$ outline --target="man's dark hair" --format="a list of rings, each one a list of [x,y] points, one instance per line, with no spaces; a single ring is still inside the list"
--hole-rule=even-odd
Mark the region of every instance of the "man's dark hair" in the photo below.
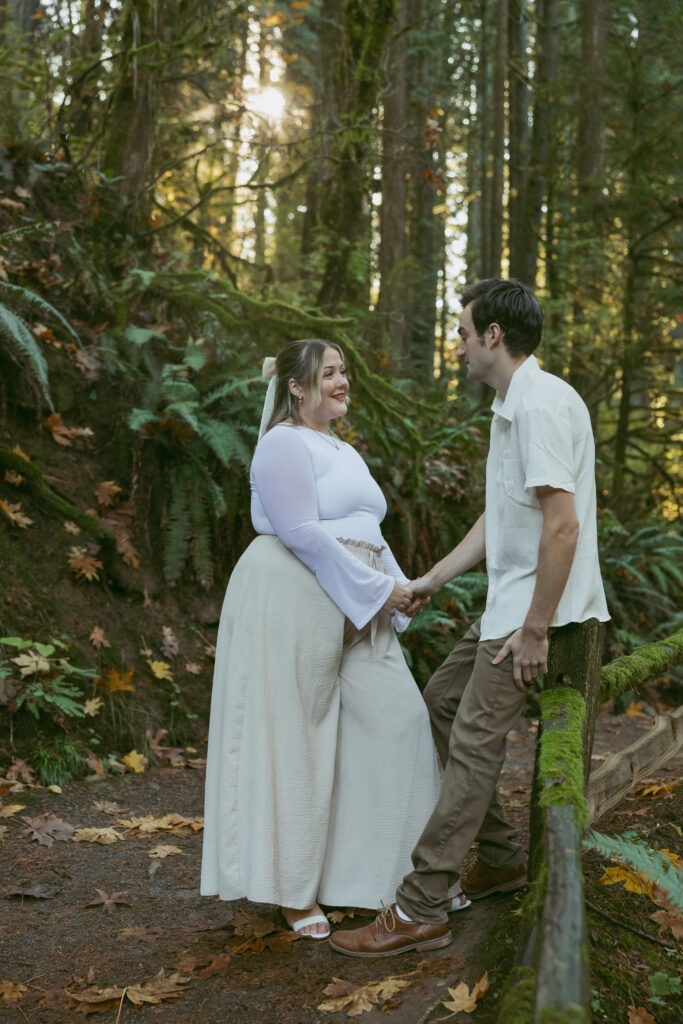
[[[498,323],[504,336],[505,346],[511,355],[530,354],[536,349],[541,340],[543,320],[543,311],[531,289],[516,279],[487,278],[465,288],[461,298],[463,308],[472,302],[472,317],[476,331],[481,336],[491,323]]]

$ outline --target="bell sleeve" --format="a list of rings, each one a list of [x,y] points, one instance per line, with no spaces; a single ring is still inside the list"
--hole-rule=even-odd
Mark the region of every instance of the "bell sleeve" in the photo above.
[[[375,570],[361,562],[320,524],[316,483],[308,449],[296,430],[269,430],[257,447],[252,464],[252,477],[264,510],[277,536],[315,575],[323,589],[359,630],[366,625],[382,607],[393,590],[393,578]]]

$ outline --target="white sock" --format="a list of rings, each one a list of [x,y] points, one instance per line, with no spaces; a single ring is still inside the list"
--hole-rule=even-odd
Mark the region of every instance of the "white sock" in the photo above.
[[[405,922],[410,923],[415,923],[412,918],[405,914],[404,912],[398,904],[396,904],[396,908],[399,918]]]

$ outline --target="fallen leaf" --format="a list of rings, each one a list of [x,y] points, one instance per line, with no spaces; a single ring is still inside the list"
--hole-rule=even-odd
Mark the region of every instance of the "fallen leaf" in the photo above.
[[[99,757],[91,753],[87,753],[84,758],[86,765],[90,770],[92,774],[85,778],[89,779],[101,778],[107,775],[103,760]]]
[[[51,886],[43,884],[37,884],[29,887],[18,887],[12,888],[4,892],[3,896],[7,898],[15,896],[28,897],[39,899],[50,899],[56,897],[61,891],[61,886]]]
[[[628,1024],[656,1024],[655,1018],[643,1007],[638,1007],[630,1006],[628,1009]]]
[[[81,530],[74,521],[66,520],[63,524],[65,531],[77,537],[80,534]]]
[[[55,442],[63,446],[71,446],[72,439],[79,436],[87,438],[93,436],[93,432],[89,427],[81,428],[71,428],[66,426],[63,422],[60,413],[53,413],[45,422],[49,429]]]
[[[49,812],[35,818],[25,818],[21,819],[28,827],[20,833],[21,837],[27,836],[36,841],[41,845],[51,847],[55,841],[70,841],[75,833],[75,828]]]
[[[62,794],[62,787],[56,784],[51,784],[46,787],[48,791],[54,794]]]
[[[99,626],[95,626],[90,634],[89,639],[93,646],[98,650],[103,647],[110,648],[111,644],[106,638],[103,630]]]
[[[126,990],[126,997],[136,1006],[140,1006],[145,1003],[158,1004],[164,1001],[176,1001],[183,993],[184,989],[180,987],[191,981],[190,977],[175,973],[166,978],[163,967],[157,976],[150,982],[140,985],[129,986]]]
[[[6,773],[6,779],[10,781],[19,781],[32,788],[36,786],[34,779],[34,771],[23,759],[15,758]]]
[[[43,656],[38,653],[28,652],[11,659],[11,661],[20,667],[20,673],[23,679],[29,675],[48,672],[51,670],[50,662]]]
[[[0,817],[9,817],[17,813],[21,810],[23,810],[25,805],[17,804],[12,804],[4,805],[0,804]]]
[[[4,480],[14,486],[19,486],[23,483],[25,478],[15,471],[7,469],[5,473]]]
[[[117,904],[124,904],[130,906],[130,902],[122,897],[126,894],[122,892],[117,892],[109,895],[103,890],[97,888],[95,891],[99,894],[98,898],[85,905],[89,907],[97,906],[101,905],[106,912],[111,913],[115,910]]]
[[[193,675],[200,675],[202,670],[201,667],[198,663],[187,661],[184,666],[184,671]]]
[[[27,529],[34,521],[21,512],[21,502],[13,503],[7,503],[0,499],[0,508],[5,514],[13,525],[17,526],[22,529]]]
[[[669,783],[664,783],[642,784],[638,787],[637,792],[640,797],[650,797],[653,799],[658,799],[662,797],[673,798],[673,792],[682,780],[676,780]]]
[[[152,814],[142,817],[135,817],[127,820],[119,819],[116,823],[130,831],[137,831],[147,834],[158,831],[173,832],[179,832],[189,828],[194,832],[200,831],[203,827],[203,819],[194,819],[186,818],[178,814],[172,813],[156,819]]]
[[[148,856],[151,858],[156,858],[163,859],[169,856],[183,853],[182,849],[176,846],[160,844],[153,849],[149,851]]]
[[[238,910],[235,919],[235,934],[239,936],[250,937],[261,937],[277,930],[281,930],[281,926],[275,923],[272,919],[268,918],[241,910]]]
[[[31,461],[28,455],[22,449],[19,444],[16,444],[11,451],[18,455],[26,461],[29,462]]]
[[[660,910],[650,915],[650,919],[658,925],[659,929],[659,934],[663,935],[666,930],[670,929],[675,939],[679,940],[683,940],[683,914],[676,907],[671,910]]]
[[[110,507],[114,502],[118,493],[122,490],[114,481],[105,481],[98,484],[95,489],[95,493],[98,503],[105,507]]]
[[[87,548],[81,547],[71,547],[69,551],[68,564],[71,571],[76,574],[77,578],[84,578],[90,581],[99,579],[98,569],[104,568],[102,562],[91,555],[87,553]]]
[[[135,773],[141,773],[145,771],[149,763],[147,758],[144,755],[140,754],[134,749],[122,758],[122,762]]]
[[[56,346],[56,347],[61,348],[61,346],[52,329],[39,322],[33,325],[32,330],[33,334],[38,340],[45,341]]]
[[[348,1017],[354,1017],[371,1010],[375,1006],[389,999],[399,991],[411,985],[411,981],[390,976],[378,982],[373,982],[362,985],[336,978],[324,990],[324,994],[333,997],[318,1005],[318,1009],[324,1012],[337,1012],[346,1008]]]
[[[84,714],[91,717],[96,717],[99,713],[104,703],[101,697],[95,697],[85,701],[83,708]]]
[[[179,642],[171,627],[165,626],[162,629],[162,651],[166,657],[173,657],[179,652]]]
[[[623,883],[625,890],[639,894],[645,894],[651,897],[654,895],[655,884],[650,881],[646,875],[637,872],[625,866],[608,867],[598,881],[599,885],[609,885]]]
[[[228,968],[233,956],[230,952],[225,952],[216,956],[208,965],[198,972],[198,978],[205,980],[215,975],[224,976],[228,973]]]
[[[119,814],[125,809],[117,803],[112,801],[94,801],[93,807],[97,810],[107,814]]]
[[[448,992],[451,997],[451,1001],[443,1001],[442,1005],[447,1009],[453,1012],[459,1012],[472,1013],[476,1008],[477,1001],[485,994],[489,986],[488,974],[486,971],[481,979],[476,983],[471,992],[465,982],[461,982],[455,989],[448,988]]]
[[[226,908],[220,912],[218,918],[202,912],[194,912],[190,913],[184,923],[184,928],[189,931],[194,932],[221,930],[231,925],[234,919],[234,913],[232,909]]]
[[[628,707],[625,710],[625,714],[630,717],[649,717],[643,709],[642,703],[632,700]]]
[[[109,845],[119,840],[123,840],[124,836],[119,833],[112,827],[104,827],[102,828],[92,827],[76,829],[72,838],[72,842],[77,843],[82,842],[97,843],[103,845]]]
[[[134,926],[129,926],[119,931],[119,941],[131,942],[144,941],[151,941],[163,933],[163,929],[158,927]]]
[[[95,683],[104,687],[111,693],[119,691],[129,691],[134,692],[135,688],[130,682],[134,674],[134,668],[131,668],[122,675],[116,670],[111,667],[104,677],[99,677],[94,680]]]
[[[173,676],[171,666],[166,662],[148,659],[147,662],[156,678],[171,681],[173,681]]]
[[[0,996],[3,1002],[8,1003],[18,1002],[28,990],[27,986],[20,984],[16,984],[10,981],[0,980]]]

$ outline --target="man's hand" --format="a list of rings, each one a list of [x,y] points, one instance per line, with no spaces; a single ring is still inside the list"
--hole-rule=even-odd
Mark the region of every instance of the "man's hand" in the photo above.
[[[500,664],[510,653],[513,661],[513,676],[516,687],[523,692],[528,689],[538,676],[547,672],[548,637],[547,631],[537,632],[521,627],[508,638],[496,656],[492,660],[492,664]]]

